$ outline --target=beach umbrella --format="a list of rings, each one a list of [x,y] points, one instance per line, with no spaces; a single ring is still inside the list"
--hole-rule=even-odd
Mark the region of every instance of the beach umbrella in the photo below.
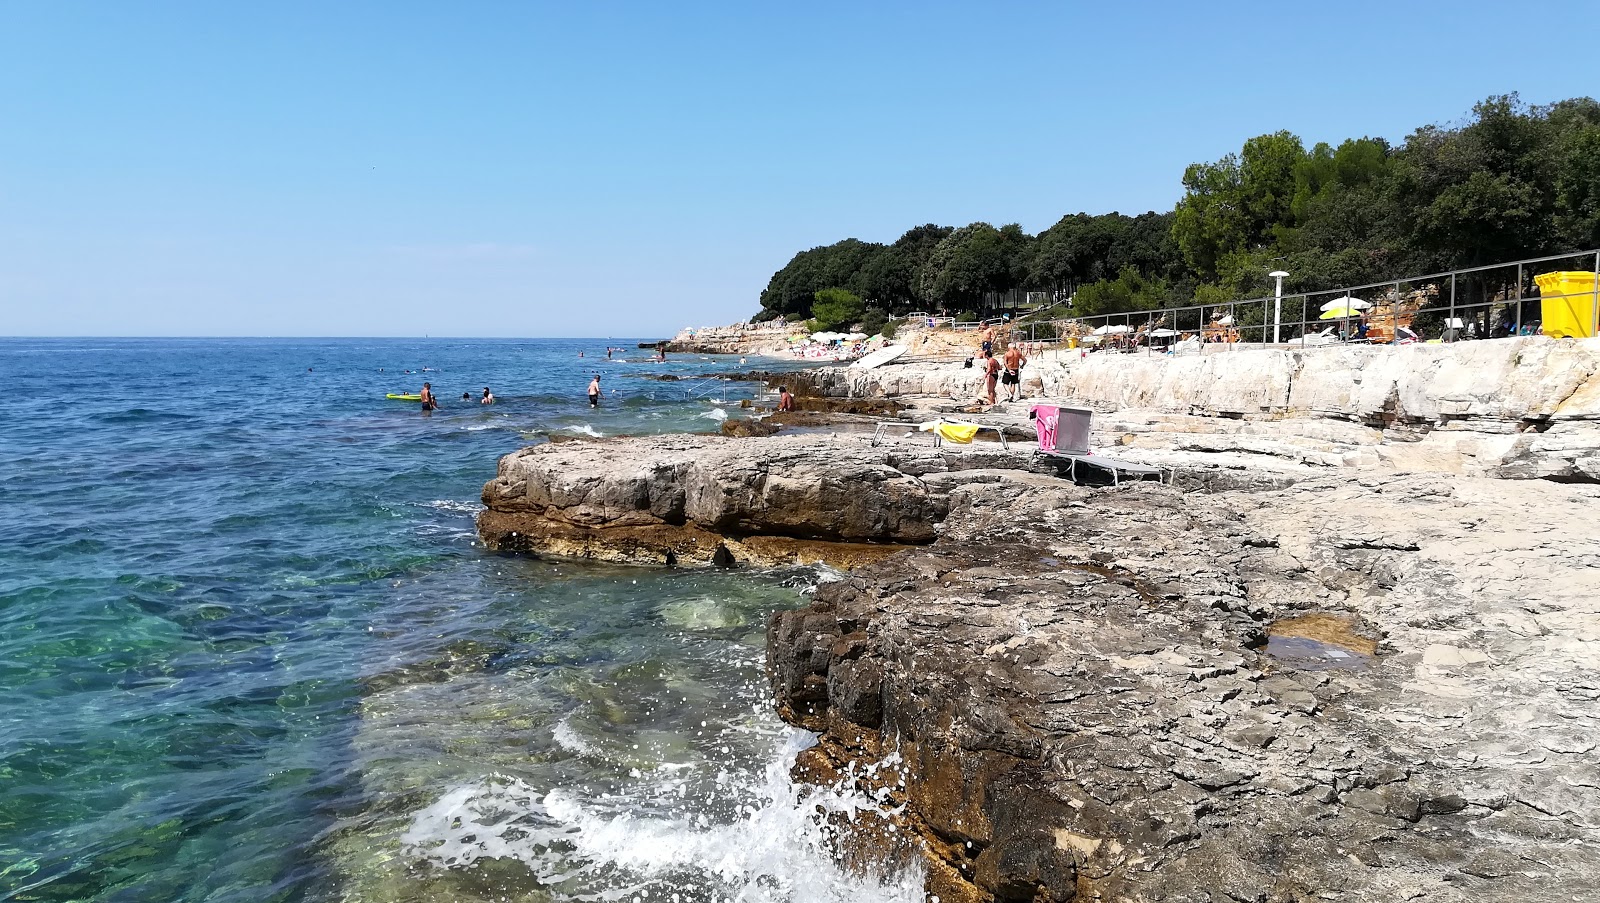
[[[854,342],[866,340],[868,337],[865,333],[855,332],[843,336],[844,339],[848,341]]]
[[[1112,325],[1108,324],[1100,327],[1094,330],[1091,335],[1098,336],[1124,334],[1131,331],[1131,327],[1127,325]]]
[[[1152,338],[1169,338],[1178,336],[1180,334],[1178,331],[1168,328],[1157,328],[1149,331],[1147,335]]]
[[[1231,315],[1223,317],[1216,322],[1220,325],[1227,326],[1234,325],[1235,321],[1234,317]]]
[[[1336,307],[1327,310],[1319,316],[1319,320],[1345,319],[1360,316],[1359,310],[1346,307]]]
[[[1320,309],[1325,312],[1340,308],[1359,311],[1371,307],[1371,303],[1349,296],[1331,300],[1323,304]]]

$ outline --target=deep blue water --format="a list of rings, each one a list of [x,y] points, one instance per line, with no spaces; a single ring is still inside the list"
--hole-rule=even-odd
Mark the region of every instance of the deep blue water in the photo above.
[[[472,517],[499,455],[558,433],[637,434],[717,427],[706,393],[721,399],[723,386],[650,381],[640,375],[737,369],[738,361],[605,362],[605,341],[397,340],[9,340],[0,340],[0,383],[8,392],[0,480],[0,900],[553,900],[614,898],[654,887],[682,891],[687,899],[847,899],[836,879],[807,891],[817,864],[755,845],[738,868],[711,864],[705,850],[747,834],[749,818],[788,819],[777,763],[797,739],[768,713],[759,672],[763,618],[773,607],[798,604],[807,574],[730,575],[584,566],[489,554],[476,544]],[[445,404],[431,416],[383,394],[415,391],[426,378]],[[595,371],[604,374],[605,404],[591,412],[582,393]],[[488,385],[500,399],[490,408],[457,400]],[[731,401],[761,390],[732,385]]]

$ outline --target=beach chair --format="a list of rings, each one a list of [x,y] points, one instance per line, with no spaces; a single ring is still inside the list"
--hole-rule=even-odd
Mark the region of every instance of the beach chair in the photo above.
[[[909,436],[918,431],[933,433],[934,447],[942,447],[945,441],[961,444],[970,444],[980,430],[994,430],[1004,451],[1010,448],[1003,427],[939,418],[919,424],[909,424],[899,421],[881,421],[877,423],[872,442],[873,447],[879,445],[888,431],[903,426],[906,431],[904,435]]]
[[[1112,485],[1117,487],[1123,479],[1142,480],[1153,478],[1157,481],[1170,484],[1175,478],[1177,470],[1130,462],[1096,454],[1090,450],[1088,443],[1092,422],[1092,410],[1043,404],[1033,406],[1030,415],[1034,421],[1039,444],[1036,454],[1058,468],[1065,468],[1068,478],[1077,483],[1086,481],[1079,478],[1079,468],[1083,467],[1086,473],[1095,472],[1108,476]]]

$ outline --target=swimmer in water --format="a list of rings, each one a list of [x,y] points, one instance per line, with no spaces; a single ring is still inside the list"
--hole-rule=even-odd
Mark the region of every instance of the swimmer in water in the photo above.
[[[424,414],[431,414],[438,406],[437,401],[431,389],[431,384],[425,381],[420,393],[421,408]]]
[[[588,398],[591,408],[598,408],[598,404],[601,391],[600,382],[600,375],[596,374],[589,385],[587,392]]]
[[[480,400],[480,404],[487,405],[494,404],[495,398],[488,386],[484,387],[482,396]]]

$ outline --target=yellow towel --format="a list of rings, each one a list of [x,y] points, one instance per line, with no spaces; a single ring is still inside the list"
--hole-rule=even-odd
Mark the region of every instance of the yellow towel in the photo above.
[[[918,428],[923,431],[936,431],[946,441],[962,444],[968,444],[972,442],[975,435],[980,428],[979,424],[964,423],[939,419],[921,424]]]

